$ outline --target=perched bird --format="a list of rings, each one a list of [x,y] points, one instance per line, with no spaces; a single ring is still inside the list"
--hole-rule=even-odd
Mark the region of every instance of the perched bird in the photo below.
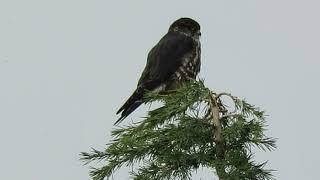
[[[200,25],[195,20],[188,18],[180,18],[171,24],[167,33],[150,51],[148,54],[146,66],[138,82],[137,88],[131,96],[117,112],[117,114],[121,113],[121,117],[115,122],[115,125],[119,123],[124,119],[144,102],[143,97],[144,93],[149,91],[156,92],[161,92],[169,90],[173,90],[180,86],[184,82],[191,79],[195,79],[200,70],[200,55],[201,51],[200,44]]]

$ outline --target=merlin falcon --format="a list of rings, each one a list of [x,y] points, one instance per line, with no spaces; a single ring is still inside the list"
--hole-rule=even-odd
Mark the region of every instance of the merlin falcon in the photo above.
[[[200,25],[194,20],[190,18],[180,18],[171,24],[167,33],[148,53],[147,62],[143,72],[138,82],[137,88],[124,104],[117,112],[117,114],[121,113],[120,118],[115,123],[115,125],[119,123],[124,119],[144,102],[144,98],[143,97],[146,92],[155,92],[160,93],[169,90],[174,90],[190,79],[195,79],[200,70],[200,55],[201,51],[200,36],[201,36],[200,29]]]

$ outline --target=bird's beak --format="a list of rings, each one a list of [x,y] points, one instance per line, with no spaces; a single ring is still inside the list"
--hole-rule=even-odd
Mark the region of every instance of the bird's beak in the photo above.
[[[198,36],[201,36],[201,32],[199,30],[197,33]]]

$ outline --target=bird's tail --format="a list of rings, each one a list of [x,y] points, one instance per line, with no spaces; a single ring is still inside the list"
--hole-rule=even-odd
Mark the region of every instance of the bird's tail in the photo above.
[[[117,114],[121,113],[121,117],[113,124],[115,125],[119,124],[121,122],[130,114],[136,109],[143,103],[143,92],[139,88],[134,91],[134,92],[130,97],[124,104],[117,112],[116,114]]]

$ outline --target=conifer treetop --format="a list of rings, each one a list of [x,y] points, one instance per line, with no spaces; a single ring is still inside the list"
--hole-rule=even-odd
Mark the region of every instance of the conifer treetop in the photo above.
[[[265,112],[241,99],[228,93],[216,93],[207,88],[202,81],[191,81],[180,88],[174,91],[163,94],[148,93],[145,97],[148,102],[160,101],[164,104],[160,107],[148,112],[148,114],[142,121],[118,128],[112,131],[113,140],[109,143],[105,149],[100,151],[93,148],[91,152],[81,152],[81,158],[86,164],[95,161],[102,161],[107,163],[97,168],[92,168],[90,174],[93,180],[101,180],[112,175],[117,169],[123,166],[131,166],[136,163],[141,166],[131,172],[132,179],[139,180],[148,180],[191,179],[191,173],[200,167],[207,167],[215,171],[220,180],[266,180],[273,179],[272,171],[264,168],[266,162],[260,163],[254,162],[253,157],[252,147],[257,147],[263,150],[272,150],[276,147],[275,143],[275,139],[265,136],[264,132],[266,127],[265,116]],[[229,97],[234,104],[234,108],[227,107],[223,101],[223,97]]]

